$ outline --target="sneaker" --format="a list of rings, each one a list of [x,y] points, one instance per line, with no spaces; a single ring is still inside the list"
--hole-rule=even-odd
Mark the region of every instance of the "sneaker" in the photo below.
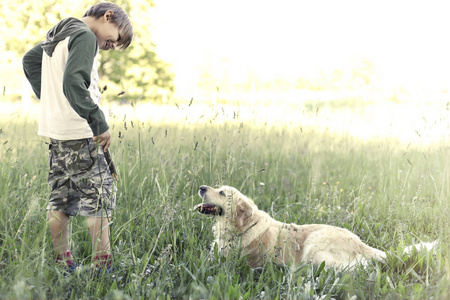
[[[67,253],[59,254],[56,259],[57,264],[64,268],[64,269],[67,274],[71,274],[77,269],[78,265],[74,262],[72,257],[70,251],[65,252]]]
[[[75,273],[76,270],[80,268],[77,263],[74,262],[70,265],[66,265],[64,268],[64,274],[65,276],[70,275],[74,273]]]
[[[106,254],[104,255],[97,255],[94,260],[95,269],[94,270],[94,277],[98,278],[102,275],[107,274],[111,274],[112,272],[112,259],[111,254]]]

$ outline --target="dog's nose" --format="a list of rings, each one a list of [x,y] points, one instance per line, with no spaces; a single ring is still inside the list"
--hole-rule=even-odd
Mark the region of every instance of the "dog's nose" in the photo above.
[[[203,185],[201,185],[199,189],[199,193],[200,197],[204,198],[203,197],[207,190],[207,186]]]

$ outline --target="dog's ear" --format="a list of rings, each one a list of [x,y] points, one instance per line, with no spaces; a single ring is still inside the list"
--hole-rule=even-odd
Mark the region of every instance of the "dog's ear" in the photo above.
[[[247,225],[252,219],[254,209],[253,208],[247,201],[241,198],[237,201],[235,224],[235,225],[237,229]]]

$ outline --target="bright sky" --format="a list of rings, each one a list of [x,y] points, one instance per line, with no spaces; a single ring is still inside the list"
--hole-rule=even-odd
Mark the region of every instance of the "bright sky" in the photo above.
[[[269,77],[283,76],[295,78],[316,74],[321,70],[341,69],[360,57],[371,60],[380,73],[384,84],[394,86],[398,84],[443,89],[450,87],[450,19],[449,14],[450,2],[443,0],[406,1],[386,0],[365,1],[361,0],[280,0],[275,1],[257,0],[229,0],[225,1],[205,0],[155,0],[156,7],[152,16],[153,36],[160,57],[172,63],[177,74],[177,81],[187,81],[207,56],[218,58],[227,57],[237,64]]]

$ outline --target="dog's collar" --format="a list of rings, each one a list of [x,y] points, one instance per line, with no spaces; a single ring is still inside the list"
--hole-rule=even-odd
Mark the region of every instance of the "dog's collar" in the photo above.
[[[255,223],[248,228],[243,232],[239,234],[238,233],[238,237],[240,237],[246,233],[260,221],[256,221]]]

